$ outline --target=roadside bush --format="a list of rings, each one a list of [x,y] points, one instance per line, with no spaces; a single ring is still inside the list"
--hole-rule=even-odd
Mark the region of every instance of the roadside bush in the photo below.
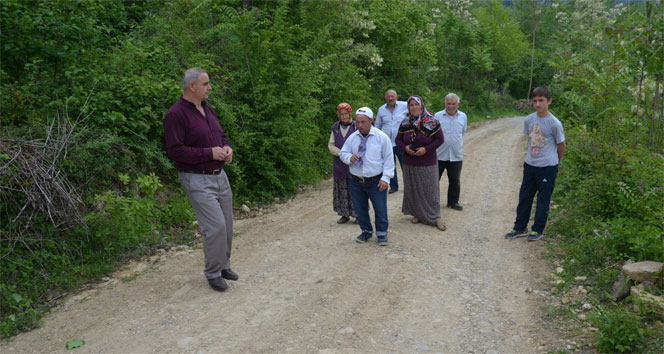
[[[19,239],[19,247],[11,248],[4,238],[0,245],[0,278],[7,280],[0,283],[0,336],[9,337],[21,331],[28,330],[38,325],[44,304],[49,305],[60,293],[79,286],[86,282],[109,274],[118,263],[132,256],[149,254],[159,247],[168,247],[174,244],[189,243],[192,238],[192,222],[195,218],[188,201],[181,191],[175,194],[165,193],[160,180],[155,174],[140,176],[134,179],[125,174],[119,176],[123,192],[107,191],[97,196],[93,204],[95,209],[86,216],[86,225],[64,232],[53,227],[48,227],[46,221],[41,222],[41,240]]]
[[[639,315],[622,308],[617,307],[615,308],[606,308],[592,314],[590,318],[593,326],[599,329],[596,336],[597,342],[597,349],[603,353],[633,353],[642,351],[648,335],[648,331],[642,326],[643,319]]]
[[[0,321],[0,338],[7,338],[21,331],[26,331],[32,329],[39,321],[41,312],[32,307],[34,306],[31,296],[20,295],[20,290],[17,290],[17,286],[4,283],[0,283],[0,305],[9,315],[5,316],[3,315]]]
[[[593,14],[596,19],[592,27],[569,19],[589,16],[588,8],[573,6],[560,8],[568,13],[568,17],[557,16],[564,32],[576,34],[572,40],[561,44],[550,64],[557,70],[551,85],[554,95],[553,110],[566,127],[567,149],[556,184],[555,202],[563,207],[553,211],[550,232],[562,235],[557,241],[567,276],[586,275],[591,283],[591,299],[596,296],[606,305],[590,317],[593,326],[599,328],[596,347],[602,352],[661,352],[663,331],[660,318],[644,310],[632,314],[630,301],[615,302],[610,294],[611,286],[625,261],[664,261],[664,158],[662,154],[662,129],[657,125],[661,122],[662,44],[651,39],[654,34],[661,37],[662,29],[661,5],[649,1],[627,8],[620,6]],[[656,285],[651,290],[655,293],[662,293]]]
[[[567,130],[568,148],[556,187],[556,197],[559,204],[569,205],[567,214],[560,218],[555,229],[571,238],[594,237],[581,235],[602,235],[602,244],[601,249],[605,249],[607,255],[617,259],[650,260],[664,261],[664,251],[662,247],[664,210],[661,206],[664,202],[664,160],[660,155],[614,140],[607,140],[595,131],[588,131],[582,126]]]

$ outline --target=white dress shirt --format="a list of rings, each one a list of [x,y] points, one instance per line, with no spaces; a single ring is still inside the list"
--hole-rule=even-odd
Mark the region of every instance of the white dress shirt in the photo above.
[[[382,174],[381,180],[389,184],[389,180],[393,177],[395,167],[392,146],[389,137],[376,127],[372,126],[368,135],[366,146],[366,150],[361,168],[350,162],[351,156],[357,154],[361,140],[361,134],[359,130],[352,133],[346,140],[342,148],[339,156],[342,161],[349,166],[350,173],[358,177],[373,177]]]
[[[466,114],[458,110],[455,115],[451,116],[445,110],[435,113],[435,118],[441,123],[441,127],[444,135],[444,143],[437,148],[437,158],[441,161],[463,161],[463,154],[462,150],[463,146],[463,136],[467,130],[467,118]]]
[[[392,112],[388,109],[387,104],[382,105],[378,110],[376,119],[374,125],[376,127],[382,131],[390,138],[392,146],[396,146],[395,139],[397,135],[400,124],[406,118],[408,111],[407,103],[404,101],[396,101],[395,104],[394,112]]]

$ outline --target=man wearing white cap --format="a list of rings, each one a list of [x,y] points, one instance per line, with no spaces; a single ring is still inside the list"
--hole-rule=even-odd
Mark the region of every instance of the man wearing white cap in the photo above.
[[[390,180],[393,176],[395,165],[391,140],[387,135],[373,125],[373,111],[367,107],[361,107],[356,112],[357,130],[348,137],[340,152],[340,159],[349,166],[351,177],[349,181],[349,186],[352,200],[362,232],[355,240],[359,243],[364,243],[372,237],[373,230],[368,212],[369,207],[368,203],[370,199],[375,212],[375,221],[376,233],[379,245],[384,246],[388,244],[387,233],[388,226],[387,207],[387,191]]]

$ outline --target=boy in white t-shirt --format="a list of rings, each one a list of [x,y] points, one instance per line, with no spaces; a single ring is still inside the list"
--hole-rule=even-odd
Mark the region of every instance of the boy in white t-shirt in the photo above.
[[[519,200],[517,208],[517,214],[514,226],[504,237],[509,239],[528,235],[528,241],[536,241],[543,237],[543,233],[548,217],[549,206],[558,170],[558,165],[563,157],[566,147],[564,131],[561,122],[549,112],[548,108],[552,101],[551,91],[545,86],[539,86],[533,92],[533,105],[536,112],[527,116],[524,122],[524,134],[528,135],[528,151],[525,159],[522,183],[519,194]],[[537,202],[534,222],[529,234],[527,228],[532,208],[533,200],[537,193]]]

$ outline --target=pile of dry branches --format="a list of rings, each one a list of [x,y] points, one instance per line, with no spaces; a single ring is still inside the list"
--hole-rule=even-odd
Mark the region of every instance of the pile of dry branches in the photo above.
[[[8,132],[0,132],[0,204],[0,210],[7,215],[0,215],[0,219],[9,223],[0,228],[0,242],[7,242],[11,250],[17,242],[43,240],[39,227],[45,220],[57,229],[65,229],[84,224],[80,209],[82,201],[79,195],[59,166],[67,155],[67,148],[71,143],[74,126],[67,118],[56,114],[47,130],[45,139],[11,139]]]

